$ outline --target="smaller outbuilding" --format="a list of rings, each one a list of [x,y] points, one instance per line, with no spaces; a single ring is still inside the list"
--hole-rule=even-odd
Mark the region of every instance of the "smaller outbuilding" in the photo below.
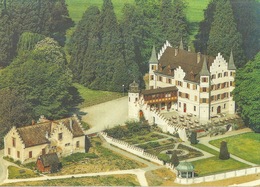
[[[36,164],[37,168],[40,172],[47,173],[53,173],[58,172],[61,168],[62,165],[60,161],[59,160],[57,153],[51,153],[49,154],[45,154],[40,156],[37,160]]]
[[[178,172],[177,175],[178,177],[185,178],[194,178],[194,168],[193,164],[192,164],[188,162],[180,162],[176,168],[177,172]]]

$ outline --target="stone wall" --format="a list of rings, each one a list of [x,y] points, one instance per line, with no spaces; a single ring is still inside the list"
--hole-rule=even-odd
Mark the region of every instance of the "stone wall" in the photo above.
[[[137,147],[121,140],[116,139],[107,135],[108,134],[104,132],[100,132],[99,135],[101,136],[109,143],[126,151],[143,158],[161,165],[163,165],[163,161],[159,160],[157,156],[145,152],[144,149]]]
[[[227,172],[211,175],[207,176],[192,178],[181,178],[177,177],[175,181],[176,183],[183,184],[190,184],[195,183],[208,182],[220,180],[226,179],[234,177],[238,177],[243,176],[260,173],[260,167],[258,166],[259,167],[255,167],[244,169]]]

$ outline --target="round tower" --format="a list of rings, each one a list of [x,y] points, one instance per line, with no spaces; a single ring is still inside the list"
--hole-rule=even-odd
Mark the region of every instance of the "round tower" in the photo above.
[[[139,85],[139,84],[134,81],[132,81],[134,82],[129,85],[128,102],[128,117],[133,119],[137,119],[138,121],[138,110],[139,112],[138,107],[139,107],[138,102],[140,94]]]

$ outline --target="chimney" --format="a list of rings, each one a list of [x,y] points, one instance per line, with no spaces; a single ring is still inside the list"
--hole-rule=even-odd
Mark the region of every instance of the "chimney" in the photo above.
[[[197,54],[197,63],[199,63],[201,58],[201,53],[199,51]]]
[[[178,54],[178,46],[176,46],[175,49],[175,56],[179,55]]]
[[[191,48],[192,47],[188,46],[188,52],[191,52]]]
[[[73,122],[71,118],[69,120],[70,124],[70,128],[72,132],[73,130]]]

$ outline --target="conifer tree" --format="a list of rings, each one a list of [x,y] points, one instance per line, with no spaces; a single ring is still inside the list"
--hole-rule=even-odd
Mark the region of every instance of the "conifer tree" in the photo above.
[[[219,52],[223,55],[225,59],[229,59],[231,48],[233,51],[233,53],[235,61],[236,66],[239,67],[243,66],[245,63],[245,58],[244,53],[242,47],[242,39],[241,35],[237,30],[230,2],[229,0],[220,0],[216,1],[216,7],[214,15],[214,21],[212,22],[210,31],[209,35],[209,39],[207,43],[208,50],[207,51],[209,55],[216,56]]]
[[[179,164],[179,160],[176,152],[175,149],[172,153],[171,159],[171,163],[175,166],[173,167],[177,167]]]
[[[223,141],[221,143],[220,150],[219,159],[224,160],[226,160],[230,158],[230,154],[229,154],[227,146],[227,142]]]

